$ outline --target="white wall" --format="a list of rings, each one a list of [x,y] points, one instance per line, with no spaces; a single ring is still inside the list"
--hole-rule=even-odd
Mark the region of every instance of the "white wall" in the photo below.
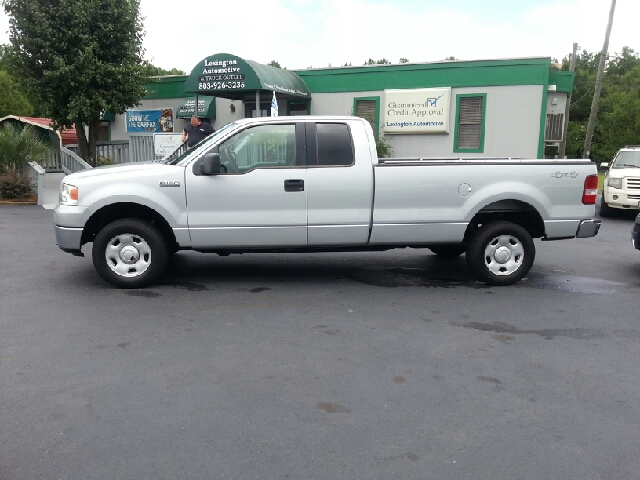
[[[497,86],[493,87],[452,88],[450,111],[450,134],[438,134],[388,135],[386,137],[393,149],[393,157],[510,157],[537,158],[540,138],[540,124],[543,92],[543,86]],[[484,153],[454,153],[454,146],[456,111],[456,94],[486,94],[486,103]],[[314,93],[311,102],[311,115],[352,115],[354,98],[377,96],[381,97],[380,109],[384,109],[384,91],[369,91],[365,92],[331,93]],[[213,128],[218,129],[230,122],[244,117],[244,103],[216,97],[216,119],[212,124]],[[143,100],[138,108],[147,109],[174,108],[174,115],[183,99],[156,99]],[[121,115],[112,123],[111,140],[128,139],[125,129],[125,116]],[[189,119],[175,119],[174,131],[179,134]],[[279,111],[284,114],[286,110],[286,99],[279,102]],[[384,112],[380,111],[380,123],[384,117]],[[230,105],[235,105],[235,112],[231,112]]]
[[[393,149],[393,157],[475,157],[479,156],[536,158],[538,153],[543,86],[497,86],[499,87],[452,88],[450,111],[450,134],[385,135]],[[456,110],[456,95],[470,93],[486,94],[485,136],[484,153],[454,153],[454,145]],[[354,98],[377,96],[381,97],[380,127],[384,116],[384,91],[378,91],[350,93],[313,93],[311,108],[312,115],[352,115]]]

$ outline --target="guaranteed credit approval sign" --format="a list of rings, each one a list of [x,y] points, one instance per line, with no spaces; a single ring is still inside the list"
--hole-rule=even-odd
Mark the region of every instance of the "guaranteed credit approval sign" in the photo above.
[[[451,87],[396,90],[384,90],[384,116],[383,133],[388,134],[414,134],[449,133],[449,123],[451,91]]]

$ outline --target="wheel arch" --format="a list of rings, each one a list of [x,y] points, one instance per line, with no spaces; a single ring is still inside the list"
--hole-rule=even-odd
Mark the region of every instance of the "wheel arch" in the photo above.
[[[117,220],[127,218],[135,218],[147,221],[158,229],[169,247],[177,250],[178,246],[177,240],[172,228],[163,216],[155,210],[147,206],[131,202],[120,202],[100,207],[88,220],[83,230],[81,244],[92,242],[100,230],[105,226]]]
[[[533,238],[540,238],[545,236],[545,224],[538,210],[531,204],[521,200],[515,199],[504,199],[498,201],[492,202],[484,206],[474,215],[469,224],[465,233],[465,242],[468,242],[472,234],[484,224],[494,221],[507,221],[518,225],[525,229]]]

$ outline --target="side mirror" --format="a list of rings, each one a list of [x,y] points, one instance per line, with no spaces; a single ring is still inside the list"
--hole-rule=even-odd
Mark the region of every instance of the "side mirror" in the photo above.
[[[209,153],[204,156],[203,162],[201,166],[201,173],[204,175],[216,175],[220,174],[221,170],[220,157],[219,153]]]

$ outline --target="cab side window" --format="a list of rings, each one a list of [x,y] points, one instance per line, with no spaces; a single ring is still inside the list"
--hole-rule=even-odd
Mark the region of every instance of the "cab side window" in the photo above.
[[[277,125],[261,125],[245,129],[227,140],[219,146],[219,151],[221,163],[226,169],[227,173],[232,174],[244,173],[257,168],[267,168],[290,167],[297,165],[296,150],[295,124],[279,124]]]
[[[351,134],[347,124],[317,123],[316,125],[317,133],[317,157],[319,166],[349,166],[354,164],[354,151]]]

